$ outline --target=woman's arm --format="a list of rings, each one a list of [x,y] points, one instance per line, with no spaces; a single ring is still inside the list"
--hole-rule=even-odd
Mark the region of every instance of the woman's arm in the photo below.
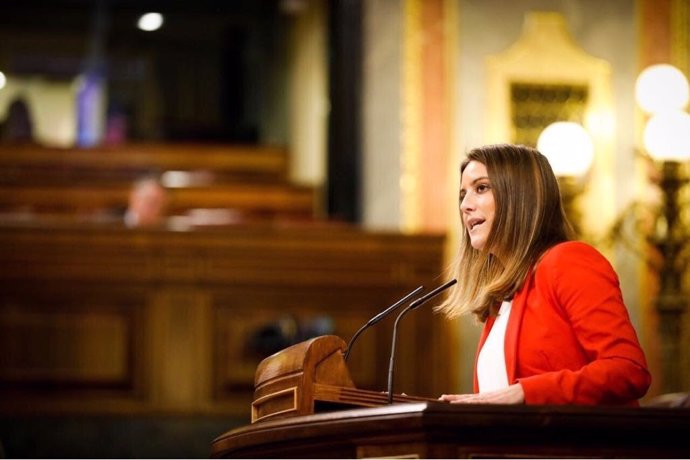
[[[519,379],[525,394],[525,401],[530,404],[622,404],[634,402],[645,394],[651,382],[651,378],[646,361],[622,298],[617,276],[608,261],[595,249],[582,243],[571,242],[556,246],[541,260],[535,275],[537,285],[548,287],[549,294],[556,302],[555,308],[561,308],[566,316],[578,343],[589,362],[577,370],[565,369],[557,370]]]

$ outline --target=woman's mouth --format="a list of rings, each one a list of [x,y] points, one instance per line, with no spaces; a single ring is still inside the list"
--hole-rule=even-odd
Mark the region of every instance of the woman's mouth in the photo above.
[[[470,232],[472,231],[478,226],[484,223],[486,219],[476,218],[472,218],[467,221],[467,226]]]

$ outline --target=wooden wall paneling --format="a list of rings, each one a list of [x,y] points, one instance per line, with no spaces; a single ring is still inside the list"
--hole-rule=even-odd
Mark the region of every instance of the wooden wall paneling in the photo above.
[[[16,399],[0,395],[1,410],[28,411],[110,413],[153,412],[246,414],[251,400],[254,370],[261,358],[251,347],[253,336],[288,314],[304,325],[322,324],[314,333],[332,332],[347,341],[366,320],[421,284],[434,287],[441,265],[443,237],[439,235],[408,236],[383,233],[369,233],[348,227],[289,227],[243,226],[195,232],[145,231],[101,227],[0,225],[0,326],[12,333],[3,335],[3,349],[16,356],[43,357],[42,363],[49,371],[52,362],[44,351],[49,346],[62,351],[66,369],[86,369],[86,376],[106,376],[112,383],[126,374],[127,388],[109,389],[72,385],[69,392],[59,387],[55,372],[44,378],[50,385],[41,389],[25,385]],[[401,325],[395,387],[410,394],[430,395],[428,375],[442,358],[427,354],[433,331],[430,326],[431,308],[417,311]],[[393,317],[389,317],[364,334],[352,354],[351,370],[358,387],[385,390]],[[40,326],[29,340],[20,341],[16,326],[29,318]],[[45,345],[45,332],[54,322],[67,325],[51,345]],[[5,358],[5,375],[16,374],[17,361]],[[65,350],[86,348],[86,357]],[[129,365],[124,372],[123,358],[126,352]],[[110,368],[97,360],[111,361]],[[67,331],[87,331],[70,335]]]
[[[99,402],[106,401],[113,404],[140,404],[147,391],[144,363],[148,361],[145,346],[145,294],[139,290],[114,290],[108,286],[93,286],[78,290],[60,283],[43,283],[39,286],[28,283],[2,283],[2,296],[0,307],[0,381],[3,394],[1,405],[7,409],[33,412],[72,405],[87,410],[95,408]]]
[[[263,358],[288,346],[314,336],[332,334],[342,337],[347,342],[357,330],[377,312],[392,304],[391,293],[383,290],[359,289],[353,288],[350,292],[321,287],[292,289],[282,286],[264,288],[260,293],[247,290],[219,293],[215,302],[216,326],[216,394],[218,398],[231,397],[236,392],[252,393],[255,368]],[[355,345],[349,364],[349,368],[358,387],[385,390],[387,353],[390,348],[390,324],[381,323],[360,336]]]
[[[211,332],[209,326],[209,305],[207,292],[191,287],[183,287],[167,286],[151,292],[152,300],[150,331],[150,344],[152,355],[150,363],[151,389],[151,403],[157,410],[180,411],[197,411],[205,407],[210,398],[211,350],[208,338]]]

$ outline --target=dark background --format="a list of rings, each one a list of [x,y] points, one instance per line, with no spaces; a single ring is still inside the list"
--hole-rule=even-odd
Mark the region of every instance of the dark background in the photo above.
[[[0,70],[9,75],[72,81],[79,75],[96,74],[105,78],[108,94],[107,117],[126,119],[126,142],[203,142],[258,145],[288,145],[287,72],[290,34],[289,29],[305,0],[25,0],[4,3],[0,17]],[[334,219],[357,223],[361,221],[361,131],[360,127],[361,65],[361,0],[324,0],[328,11],[328,56],[330,109],[328,126],[327,171],[323,208]],[[165,21],[162,28],[152,33],[137,30],[136,22],[141,14],[152,11],[164,13]]]

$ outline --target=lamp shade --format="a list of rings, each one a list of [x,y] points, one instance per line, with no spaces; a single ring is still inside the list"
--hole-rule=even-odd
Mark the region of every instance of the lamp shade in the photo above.
[[[690,115],[680,110],[676,110],[658,113],[652,116],[647,123],[644,130],[643,139],[645,148],[654,159],[662,161],[685,161],[690,159]]]
[[[668,64],[657,64],[649,67],[642,71],[636,82],[635,89],[635,94],[637,102],[644,111],[651,114],[671,110],[677,110],[685,108],[690,98],[690,90],[687,79],[683,73],[675,67]]]
[[[554,171],[557,176],[565,176],[578,177],[587,172],[593,160],[594,154],[593,142],[588,132],[579,123],[559,121],[551,124],[544,129],[538,138],[537,149],[546,156]]]

